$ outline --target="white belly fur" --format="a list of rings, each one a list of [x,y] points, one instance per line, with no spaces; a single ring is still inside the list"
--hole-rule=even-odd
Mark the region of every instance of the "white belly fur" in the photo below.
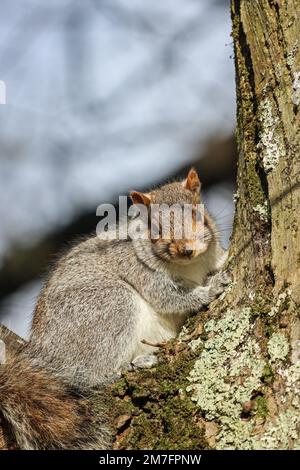
[[[133,357],[150,354],[159,349],[142,343],[142,339],[155,344],[167,341],[177,336],[180,331],[182,326],[186,319],[185,315],[172,314],[168,315],[161,315],[154,311],[152,307],[143,299],[137,294],[138,313],[136,334],[137,340],[133,353]]]

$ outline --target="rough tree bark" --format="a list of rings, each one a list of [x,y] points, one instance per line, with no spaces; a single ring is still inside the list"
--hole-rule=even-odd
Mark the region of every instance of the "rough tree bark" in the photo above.
[[[237,97],[237,135],[239,154],[236,211],[229,261],[229,265],[232,281],[222,296],[205,311],[190,319],[179,338],[171,343],[161,352],[159,365],[153,369],[126,373],[122,379],[108,390],[106,400],[116,449],[202,449],[206,448],[229,449],[289,449],[300,447],[299,355],[300,253],[300,229],[299,225],[300,191],[299,107],[300,103],[299,8],[294,0],[232,0],[233,35],[235,54]]]

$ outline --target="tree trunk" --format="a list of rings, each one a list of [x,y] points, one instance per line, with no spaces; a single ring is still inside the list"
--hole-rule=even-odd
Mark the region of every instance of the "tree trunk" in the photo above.
[[[300,67],[298,38],[300,29],[299,8],[293,0],[232,0],[233,35],[235,51],[237,98],[237,135],[239,154],[236,211],[229,261],[232,282],[221,297],[210,305],[209,310],[191,318],[178,339],[172,342],[161,352],[159,365],[152,369],[126,373],[122,379],[107,390],[106,399],[116,449],[292,449],[300,446],[299,356],[300,252],[300,232],[298,211],[300,207],[300,158],[299,139]]]

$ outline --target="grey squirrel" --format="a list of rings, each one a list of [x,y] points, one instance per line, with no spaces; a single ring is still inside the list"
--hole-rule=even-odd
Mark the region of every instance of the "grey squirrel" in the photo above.
[[[125,368],[150,366],[156,362],[153,352],[157,350],[155,345],[176,337],[187,317],[207,305],[221,293],[228,282],[228,276],[220,271],[226,259],[226,253],[220,245],[216,227],[210,215],[205,210],[203,222],[205,249],[186,249],[183,240],[152,238],[104,241],[95,236],[79,243],[59,259],[43,288],[38,299],[34,315],[30,339],[21,352],[9,359],[5,365],[0,366],[0,414],[9,427],[11,434],[21,449],[107,449],[110,445],[104,417],[100,414],[94,417],[82,396],[93,387],[101,387],[113,380]],[[191,204],[200,203],[200,181],[196,171],[192,168],[184,181],[169,183],[148,193],[132,192],[131,197],[133,204]]]

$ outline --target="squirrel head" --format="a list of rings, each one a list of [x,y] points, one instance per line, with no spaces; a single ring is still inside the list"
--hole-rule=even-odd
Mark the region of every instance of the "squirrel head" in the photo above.
[[[201,183],[196,170],[192,167],[184,181],[168,183],[148,193],[143,193],[134,191],[130,194],[133,204],[142,205],[147,208],[148,214],[147,239],[151,246],[151,251],[159,258],[165,261],[173,262],[181,264],[187,264],[205,252],[215,237],[215,229],[212,221],[201,203]],[[190,222],[193,230],[193,234],[187,232],[185,225],[186,220],[184,215],[187,207],[190,212]],[[169,220],[168,224],[166,227],[166,220]],[[172,210],[176,208],[177,212]]]

